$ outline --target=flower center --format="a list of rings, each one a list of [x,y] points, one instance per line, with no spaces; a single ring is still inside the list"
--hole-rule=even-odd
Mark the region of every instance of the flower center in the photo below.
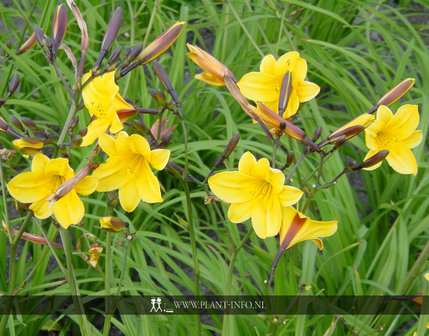
[[[265,181],[261,183],[260,189],[256,192],[254,196],[256,200],[264,200],[267,198],[269,198],[272,190],[272,185],[268,182]]]
[[[54,194],[58,188],[65,180],[64,176],[56,175],[55,175],[51,177],[51,183],[48,189],[51,194]]]
[[[128,161],[127,166],[127,170],[131,175],[141,174],[141,172],[146,164],[146,161],[144,157],[140,154],[133,154]]]
[[[386,132],[379,132],[377,138],[379,147],[383,149],[388,149],[394,146],[398,141],[399,136],[392,136],[389,134],[384,133]]]

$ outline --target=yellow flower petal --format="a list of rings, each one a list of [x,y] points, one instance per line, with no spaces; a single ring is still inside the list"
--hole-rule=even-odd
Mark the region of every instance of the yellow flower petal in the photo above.
[[[267,215],[265,206],[261,203],[258,203],[256,201],[252,208],[252,214],[251,218],[252,222],[252,226],[256,234],[259,238],[264,239],[268,237],[267,234]]]
[[[381,105],[377,110],[377,114],[376,118],[383,126],[387,124],[393,117],[393,115],[391,111],[387,106]]]
[[[46,197],[42,199],[33,203],[32,204],[29,208],[30,210],[34,212],[34,214],[37,218],[44,219],[52,215],[53,211],[53,207],[50,207],[50,205],[48,201],[46,201]]]
[[[307,74],[307,64],[306,60],[302,58],[298,58],[295,62],[295,65],[293,71],[293,78],[291,79],[297,83],[303,82],[304,81]],[[300,99],[300,101],[304,101],[302,100]]]
[[[151,152],[151,154],[150,163],[153,168],[157,170],[161,170],[164,169],[167,164],[170,157],[170,150],[162,149],[156,149]]]
[[[122,186],[119,190],[119,199],[121,206],[125,211],[130,212],[134,211],[140,201],[140,196],[135,181],[129,181],[128,183]]]
[[[273,74],[276,61],[273,55],[271,54],[269,54],[262,59],[260,67],[260,72],[264,73]]]
[[[254,190],[261,184],[261,181],[251,176],[246,175],[240,172],[221,172],[209,178],[208,182],[211,190],[218,197],[224,201],[228,203],[241,203],[246,202],[252,199]]]
[[[114,113],[112,116],[111,120],[110,118],[110,125],[109,132],[112,133],[116,133],[120,131],[124,128],[122,123],[121,122],[117,113]]]
[[[196,74],[194,77],[195,79],[200,80],[208,84],[216,86],[224,86],[225,84],[224,80],[223,79],[206,72],[202,72],[204,73]]]
[[[108,158],[106,162],[102,164],[96,169],[95,169],[92,175],[93,176],[98,179],[98,185],[96,189],[98,191],[103,192],[115,190],[120,188],[129,181],[129,175],[123,172],[125,163],[123,157],[118,157],[114,156]]]
[[[74,173],[72,169],[70,168],[68,159],[62,158],[57,158],[49,161],[45,168],[45,174],[49,176],[56,175],[63,176],[65,181],[66,180],[73,177]]]
[[[317,85],[313,83],[309,82],[302,82],[297,88],[297,93],[300,102],[306,102],[315,97],[320,91],[320,87]]]
[[[79,223],[83,217],[84,213],[84,207],[83,203],[78,196],[76,192],[72,190],[62,198],[55,202],[53,206],[52,205],[54,215],[59,224],[66,229],[71,225]]]
[[[136,134],[134,134],[129,137],[129,140],[130,148],[132,152],[140,154],[148,160],[150,160],[151,156],[151,150],[149,144],[145,138]]]
[[[239,161],[238,170],[240,172],[244,174],[251,175],[253,171],[254,167],[256,163],[256,158],[248,151],[241,156],[241,157]]]
[[[282,82],[278,78],[272,75],[268,74],[255,72],[251,72],[243,76],[237,84],[239,88],[241,93],[247,98],[256,101],[271,101],[278,100],[279,96],[278,88]]]
[[[131,151],[130,142],[128,134],[125,132],[121,132],[118,134],[115,144],[116,142],[116,148],[117,150],[121,155],[130,153]]]
[[[37,172],[44,172],[45,168],[49,162],[50,160],[48,157],[40,153],[36,153],[38,154],[35,154],[33,159],[31,168],[32,172],[36,173]]]
[[[294,187],[288,186],[284,186],[282,191],[280,192],[279,197],[281,206],[284,207],[290,206],[298,202],[301,198],[303,194],[303,192],[299,189]]]
[[[146,165],[142,172],[142,174],[137,181],[138,189],[139,194],[142,200],[148,203],[156,203],[164,201],[161,196],[160,187],[159,182],[155,175],[153,174],[148,165]]]
[[[283,55],[278,59],[274,68],[274,73],[273,73],[275,76],[283,78],[284,74],[285,75],[286,71],[294,70],[294,69],[296,62],[299,58],[299,53],[295,51],[291,51]],[[294,75],[294,71],[292,71],[292,78]]]
[[[114,111],[123,110],[129,110],[134,109],[134,106],[125,101],[119,93],[117,93],[111,102],[110,109]],[[124,118],[126,119],[121,119],[120,122],[124,122],[129,118]]]
[[[254,177],[262,179],[268,179],[271,172],[270,170],[270,166],[269,161],[265,158],[261,158],[261,159],[257,161],[253,169],[252,174]]]
[[[399,136],[403,138],[407,136],[417,128],[420,119],[418,111],[418,105],[404,105],[400,107],[396,113],[390,120],[386,127],[390,131],[388,132],[396,133],[395,136]]]
[[[78,194],[83,195],[88,195],[92,194],[95,190],[98,184],[98,179],[93,176],[86,176],[78,182],[74,188]]]
[[[109,156],[114,156],[119,155],[118,151],[116,150],[116,146],[114,138],[106,134],[102,134],[99,138],[99,144],[102,150]]]
[[[299,103],[299,98],[297,94],[296,93],[294,88],[292,88],[292,91],[290,96],[289,99],[287,107],[283,115],[283,118],[288,118],[294,115],[298,110],[300,104]],[[278,111],[278,107],[277,105],[275,112],[277,113]]]
[[[10,181],[7,185],[7,187],[11,196],[20,202],[25,203],[31,203],[39,200],[49,196],[49,192],[45,185],[46,178],[45,178],[39,173],[25,172],[18,175]]]
[[[416,175],[418,169],[416,160],[411,150],[405,145],[401,143],[397,143],[394,147],[389,148],[389,153],[386,159],[390,166],[396,171],[402,174],[411,174]]]
[[[90,145],[99,137],[104,133],[105,133],[109,126],[109,122],[107,120],[103,119],[95,119],[88,125],[87,129],[87,134],[83,137],[83,141],[82,142],[81,147],[84,147]]]
[[[237,203],[231,204],[231,205],[228,210],[228,217],[231,222],[236,223],[241,223],[245,221],[251,217],[252,209],[252,201],[247,201],[249,202]]]
[[[420,144],[422,140],[422,135],[423,137],[422,131],[418,130],[412,133],[409,136],[402,140],[405,145],[411,149],[414,148]]]

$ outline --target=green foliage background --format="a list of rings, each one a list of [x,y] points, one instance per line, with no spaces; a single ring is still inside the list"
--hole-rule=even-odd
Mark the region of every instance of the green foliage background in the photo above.
[[[302,106],[295,121],[310,135],[319,124],[323,127],[322,137],[354,117],[370,109],[381,96],[404,78],[416,78],[415,85],[401,102],[419,105],[424,142],[414,150],[420,170],[416,177],[397,174],[385,163],[376,171],[359,173],[348,179],[343,177],[335,187],[318,193],[313,202],[313,217],[323,220],[338,219],[338,231],[334,236],[324,239],[325,248],[320,255],[312,242],[302,243],[286,253],[280,261],[275,281],[274,294],[296,294],[302,285],[312,286],[306,294],[360,295],[429,293],[423,275],[428,269],[427,260],[419,261],[419,254],[427,247],[429,230],[429,174],[427,133],[429,124],[429,35],[429,4],[426,0],[397,2],[348,0],[226,1],[96,1],[84,0],[76,2],[87,22],[90,40],[90,47],[85,69],[89,70],[97,58],[102,38],[113,9],[122,5],[123,20],[115,46],[133,46],[140,42],[146,45],[172,23],[178,20],[187,22],[182,34],[169,52],[159,58],[181,99],[190,142],[190,171],[194,176],[205,177],[233,134],[240,131],[241,139],[237,148],[226,162],[226,169],[234,169],[242,153],[248,150],[260,156],[271,156],[272,147],[260,127],[253,124],[225,89],[209,86],[192,78],[199,70],[186,56],[186,41],[203,47],[229,67],[238,78],[250,71],[257,71],[262,56],[271,53],[277,57],[290,50],[298,50],[309,66],[308,78],[322,88],[317,98]],[[128,214],[118,208],[113,214],[130,223],[132,232],[136,231],[136,239],[130,243],[122,292],[128,294],[193,294],[193,258],[186,223],[188,221],[182,184],[162,171],[158,176],[163,186],[163,203],[150,205],[141,203],[135,212]],[[46,34],[50,31],[56,3],[51,1],[21,2],[14,0],[10,6],[0,5],[0,13],[4,31],[0,38],[0,47],[4,55],[9,54],[12,59],[0,63],[0,94],[4,97],[11,74],[18,73],[21,78],[20,90],[0,109],[0,115],[8,122],[10,115],[33,118],[38,124],[57,132],[62,128],[69,108],[67,93],[38,46],[23,55],[14,56],[18,47],[38,23]],[[287,316],[284,323],[276,324],[271,316],[228,316],[223,334],[234,335],[401,335],[425,335],[428,316],[343,316],[334,327],[335,316]],[[197,185],[190,183],[201,279],[200,289],[206,293],[225,294],[227,287],[227,275],[232,249],[213,206],[204,204],[205,191]],[[269,294],[264,282],[268,277],[279,244],[276,237],[262,241],[253,234],[246,246],[238,253],[229,294]],[[46,247],[27,242],[22,244],[18,265],[18,285],[35,266],[37,268],[21,294],[69,294],[69,288]],[[126,335],[196,335],[196,318],[192,316],[124,316],[112,320],[116,330]],[[13,335],[33,335],[50,327],[60,335],[79,333],[74,317],[50,322],[50,318],[41,316],[16,316],[8,320],[8,334]],[[140,106],[156,108],[147,90],[148,86],[161,88],[150,67],[139,68],[119,81],[120,93]],[[105,214],[106,196],[99,193],[83,198],[86,208],[83,225],[69,228],[76,240],[85,233],[94,233],[99,244],[104,247],[106,233],[99,229],[98,219]],[[73,255],[73,262],[81,293],[103,295],[105,260],[102,254],[97,270],[90,267],[77,255]],[[328,182],[344,168],[344,158],[349,157],[360,163],[366,152],[362,134],[346,145],[326,163],[323,179]],[[172,162],[184,166],[183,131],[178,127],[169,146]],[[29,160],[18,154],[3,164],[6,181],[29,166]],[[114,243],[111,258],[112,264],[113,292],[120,277],[125,248]],[[80,33],[74,18],[68,9],[69,24],[64,42],[79,55]],[[202,318],[202,335],[220,334],[223,322],[221,315]],[[25,216],[24,210],[15,211],[11,197],[4,195],[12,224],[19,226]],[[88,148],[72,149],[71,164],[77,170],[91,152]],[[229,223],[235,244],[252,228],[249,222],[238,225]],[[7,270],[8,246],[6,235],[0,234],[0,270]],[[58,64],[68,80],[73,81],[73,68],[63,52],[59,51]],[[317,163],[310,158],[294,176],[295,181],[309,174]],[[89,114],[84,109],[79,112],[79,130],[89,122]],[[301,144],[285,139],[285,146],[298,153],[304,148]],[[7,273],[0,271],[0,292],[7,293]],[[0,132],[0,141],[5,148],[12,148],[10,136]],[[57,229],[44,219],[44,227],[51,238]],[[31,223],[28,232],[40,234],[38,225]],[[156,121],[154,116],[144,116],[148,125]],[[278,163],[285,162],[285,156],[279,151]],[[394,112],[402,104],[398,102],[391,107]],[[170,121],[178,123],[175,116],[169,116]],[[119,234],[114,241],[125,241]],[[0,212],[7,211],[1,201]]]

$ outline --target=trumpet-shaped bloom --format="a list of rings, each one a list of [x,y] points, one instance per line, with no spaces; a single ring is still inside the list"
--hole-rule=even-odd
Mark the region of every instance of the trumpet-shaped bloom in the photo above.
[[[257,235],[262,239],[275,235],[279,232],[282,221],[282,207],[292,205],[299,201],[302,196],[303,192],[296,188],[284,185],[285,177],[283,173],[279,170],[271,168],[267,159],[263,158],[257,161],[250,152],[246,152],[240,159],[239,164],[238,171],[234,172],[222,172],[214,175],[208,180],[211,190],[218,198],[227,203],[231,204],[228,211],[228,217],[232,222],[239,223],[251,218],[253,227]]]
[[[158,180],[151,171],[150,166],[158,170],[162,170],[168,162],[171,151],[164,149],[159,149],[151,150],[149,144],[146,139],[139,135],[135,134],[129,136],[124,132],[120,132],[116,139],[104,133],[99,138],[99,142],[100,146],[109,157],[106,162],[100,165],[93,173],[99,180],[97,191],[105,192],[119,189],[119,200],[122,207],[125,211],[130,212],[134,211],[140,201],[151,203],[162,202],[160,187]]]
[[[93,79],[83,88],[82,95],[85,106],[88,108],[90,115],[96,117],[88,126],[88,132],[83,138],[82,146],[87,146],[93,143],[98,137],[109,129],[110,133],[116,133],[123,129],[123,122],[125,121],[135,113],[135,108],[124,100],[119,93],[119,88],[115,81],[115,70],[104,74]],[[90,72],[83,76],[83,84],[91,77],[92,73]]]
[[[316,221],[311,219],[300,213],[292,207],[285,207],[282,209],[283,213],[283,220],[280,232],[280,249],[283,251],[302,241],[310,239],[318,246],[319,250],[323,250],[323,243],[319,237],[328,237],[335,233],[337,229],[337,221]]]
[[[320,90],[319,86],[313,83],[304,80],[307,73],[307,64],[305,60],[299,56],[299,52],[293,51],[285,54],[276,61],[273,55],[268,55],[263,58],[260,67],[260,72],[252,72],[244,75],[237,84],[240,90],[245,97],[254,101],[263,103],[277,114],[282,82],[287,70],[291,74],[292,80],[289,97],[286,109],[283,115],[284,118],[288,118],[296,113],[301,102],[305,102],[316,96]]]
[[[193,45],[187,44],[187,46],[190,52],[186,54],[200,67],[205,71],[199,74],[195,75],[195,78],[211,85],[220,86],[225,86],[224,75],[229,75],[230,77],[234,77],[230,70],[226,66],[220,62],[214,57],[202,49]]]
[[[416,160],[411,150],[421,142],[422,138],[422,132],[416,129],[419,122],[418,106],[414,105],[402,105],[394,116],[387,106],[382,105],[378,108],[376,119],[370,126],[365,129],[365,135],[366,145],[370,150],[366,156],[365,160],[382,150],[388,150],[389,152],[386,159],[390,166],[399,173],[416,175],[418,169]],[[382,162],[366,169],[371,170],[377,168]]]
[[[87,176],[81,179],[68,193],[58,200],[51,206],[47,200],[58,188],[61,184],[75,176],[73,169],[70,167],[67,159],[63,158],[50,159],[41,153],[36,153],[32,162],[31,172],[25,172],[18,175],[9,182],[7,187],[13,198],[23,203],[31,203],[30,208],[38,218],[47,218],[53,214],[60,225],[66,228],[73,224],[77,224],[83,218],[84,212],[84,206],[77,194],[88,195],[95,191],[97,184],[97,179],[92,176]]]

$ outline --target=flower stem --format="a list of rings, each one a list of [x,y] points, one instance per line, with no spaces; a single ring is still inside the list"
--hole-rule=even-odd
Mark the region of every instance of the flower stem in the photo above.
[[[106,298],[110,295],[110,290],[111,260],[111,253],[112,233],[107,231],[106,240],[105,265],[105,273],[104,280],[105,290],[105,294]],[[111,322],[111,314],[105,315],[103,330],[103,336],[108,336],[109,334]],[[110,311],[111,307],[110,306],[110,300],[106,299],[106,313]]]
[[[189,188],[187,181],[189,164],[188,142],[187,133],[186,127],[183,119],[181,117],[181,123],[184,134],[185,160],[184,171],[182,176],[184,189],[186,200],[186,205],[188,217],[190,238],[191,242],[192,252],[194,263],[194,295],[198,296],[200,292],[199,289],[199,275],[200,277],[199,265],[196,242],[195,230],[194,226],[192,210],[191,196]],[[201,323],[199,315],[196,315],[196,319],[197,335],[201,335]]]
[[[244,237],[240,243],[235,249],[231,258],[228,270],[228,271],[225,294],[226,296],[230,295],[231,288],[232,282],[233,271],[234,271],[236,259],[239,252],[244,245],[250,237],[254,230],[250,229],[246,235]],[[222,330],[222,336],[228,335],[228,331],[229,331],[228,327],[229,323],[230,315],[224,315],[223,325]]]
[[[82,335],[86,336],[88,331],[86,326],[87,322],[82,302],[79,296],[79,290],[74,272],[72,261],[71,241],[69,232],[64,229],[65,228],[60,227],[59,229],[61,238],[64,248],[66,258],[67,270],[67,280],[69,284],[71,292],[74,305],[77,311],[77,317],[79,324],[80,330]]]

